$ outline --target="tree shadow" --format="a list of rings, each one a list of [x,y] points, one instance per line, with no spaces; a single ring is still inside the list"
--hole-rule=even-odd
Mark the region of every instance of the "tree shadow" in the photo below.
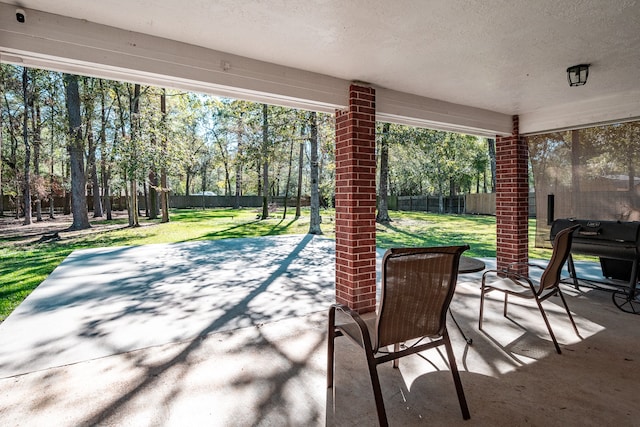
[[[305,235],[286,253],[276,250],[264,255],[269,258],[263,264],[256,257],[257,251],[266,247],[277,248],[278,242],[261,239],[250,239],[238,248],[239,242],[216,242],[216,250],[206,250],[205,246],[214,242],[199,242],[187,243],[187,247],[172,247],[166,259],[175,259],[181,251],[189,261],[189,266],[179,263],[155,269],[153,263],[143,266],[140,275],[117,280],[117,285],[110,289],[95,287],[82,287],[61,295],[54,292],[36,299],[17,315],[26,316],[39,312],[71,309],[89,300],[94,308],[110,304],[118,308],[109,316],[101,318],[87,317],[78,334],[79,339],[103,339],[110,334],[109,324],[119,320],[141,318],[145,316],[156,317],[171,309],[183,310],[187,319],[190,320],[189,303],[204,297],[201,291],[211,285],[206,280],[198,282],[198,276],[205,268],[225,262],[231,263],[229,269],[233,268],[239,258],[253,254],[254,263],[251,268],[269,269],[267,277],[244,275],[239,271],[240,278],[226,282],[217,297],[226,302],[222,305],[213,303],[208,313],[216,316],[197,331],[185,344],[183,349],[165,362],[145,366],[136,383],[98,412],[87,417],[79,424],[92,425],[106,422],[134,397],[151,388],[168,372],[178,370],[178,377],[186,375],[190,368],[188,357],[201,347],[202,338],[214,332],[258,324],[271,319],[297,315],[301,310],[295,306],[297,301],[319,308],[327,306],[327,294],[322,294],[312,277],[305,276],[305,270],[313,269],[313,264],[323,262],[315,253],[307,254],[305,262],[296,263],[304,249],[308,247],[314,238]],[[268,382],[276,381],[272,396],[257,405],[260,412],[271,412],[276,406],[285,384],[307,365],[304,360],[293,360],[282,351],[277,349],[278,357],[288,359],[288,367],[276,375],[261,379]],[[59,274],[66,273],[64,279],[82,281],[82,273],[72,274],[77,265],[82,265],[85,269],[102,268],[101,262],[106,250],[95,250],[67,260]],[[186,281],[195,280],[194,292],[178,299],[164,288],[153,286],[159,280],[175,277],[186,274]],[[110,249],[110,255],[125,260],[130,259],[134,247]],[[270,300],[275,298],[288,299],[288,303],[265,307],[258,303],[266,297]],[[36,344],[40,351],[32,357],[46,357],[49,342],[41,341]],[[113,347],[109,350],[114,354],[125,350],[107,340],[103,345]],[[274,347],[267,339],[262,338],[250,345]],[[109,277],[119,273],[116,265],[102,273]],[[237,294],[240,285],[245,288],[245,292]],[[311,351],[315,351],[321,342],[316,342]],[[235,385],[241,387],[244,379]],[[232,246],[240,250],[233,253]],[[204,296],[205,307],[209,300]],[[293,290],[298,294],[292,298]],[[57,339],[51,336],[51,343]]]

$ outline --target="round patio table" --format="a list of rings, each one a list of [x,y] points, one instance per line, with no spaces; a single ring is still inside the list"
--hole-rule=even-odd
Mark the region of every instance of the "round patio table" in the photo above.
[[[459,263],[458,270],[458,274],[463,274],[479,272],[485,269],[485,263],[479,259],[466,256],[461,256]]]

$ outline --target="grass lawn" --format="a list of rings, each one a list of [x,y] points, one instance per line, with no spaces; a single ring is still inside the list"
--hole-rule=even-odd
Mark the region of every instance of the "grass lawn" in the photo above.
[[[306,234],[309,226],[309,211],[304,209],[299,219],[294,219],[294,210],[289,209],[287,219],[282,219],[282,210],[274,211],[270,219],[262,221],[258,220],[259,209],[209,209],[205,210],[176,210],[171,212],[171,222],[162,225],[158,220],[141,220],[141,228],[127,228],[126,213],[111,221],[94,219],[90,230],[72,232],[64,231],[70,224],[70,217],[23,226],[16,220],[0,219],[0,280],[0,322],[74,250],[101,247],[139,245],[147,244],[288,234]],[[495,216],[443,215],[419,212],[393,212],[391,214],[392,222],[386,225],[377,224],[377,245],[382,248],[397,246],[430,246],[468,243],[472,248],[466,254],[479,257],[495,257]],[[334,210],[325,210],[321,212],[323,220],[322,229],[326,237],[335,238]],[[530,247],[530,258],[548,258],[551,251]],[[58,231],[61,240],[44,242],[40,241],[43,235]],[[530,224],[530,246],[534,241],[535,219]]]

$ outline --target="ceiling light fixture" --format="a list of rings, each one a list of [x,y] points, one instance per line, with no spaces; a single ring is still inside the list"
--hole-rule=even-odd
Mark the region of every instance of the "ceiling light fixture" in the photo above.
[[[586,84],[589,72],[589,64],[580,64],[567,68],[567,78],[570,86],[581,86]]]

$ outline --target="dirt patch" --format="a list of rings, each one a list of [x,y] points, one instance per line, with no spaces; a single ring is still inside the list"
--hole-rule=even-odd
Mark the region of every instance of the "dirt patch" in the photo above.
[[[126,211],[113,211],[113,221],[105,221],[106,217],[98,218],[89,217],[92,228],[84,230],[68,230],[74,221],[72,215],[57,215],[53,218],[43,216],[43,220],[39,222],[34,220],[32,224],[23,226],[24,218],[17,219],[14,217],[0,216],[0,240],[4,240],[9,243],[20,244],[25,244],[70,238],[74,237],[102,232],[107,230],[126,227],[127,214]]]

